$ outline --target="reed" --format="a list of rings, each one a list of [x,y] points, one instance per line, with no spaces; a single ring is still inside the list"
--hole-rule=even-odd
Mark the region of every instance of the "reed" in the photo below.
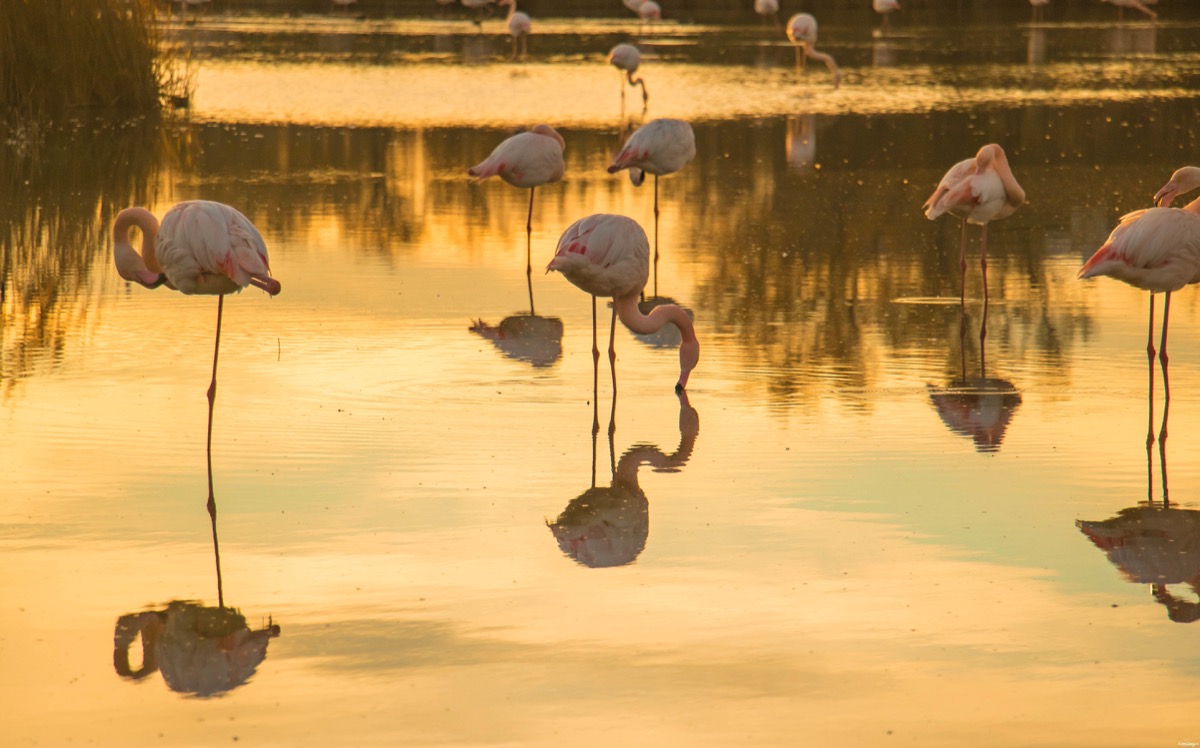
[[[5,0],[0,3],[0,109],[21,118],[46,116],[54,117],[83,108],[120,108],[143,112],[157,108],[170,71],[159,53],[159,34],[154,0]]]

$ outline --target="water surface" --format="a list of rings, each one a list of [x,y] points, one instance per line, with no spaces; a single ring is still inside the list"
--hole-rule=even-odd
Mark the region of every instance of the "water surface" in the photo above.
[[[0,631],[6,744],[329,745],[834,745],[1133,746],[1200,741],[1196,710],[1200,560],[1195,531],[1200,472],[1188,457],[1200,437],[1197,299],[1187,290],[1172,298],[1169,440],[1147,451],[1147,426],[1164,418],[1161,379],[1149,399],[1145,350],[1147,294],[1109,280],[1078,282],[1074,274],[1124,212],[1143,207],[1176,167],[1195,160],[1200,27],[1194,22],[902,27],[881,38],[869,26],[823,25],[824,46],[845,68],[839,91],[820,66],[797,74],[788,44],[762,28],[540,19],[527,62],[511,63],[501,22],[405,21],[215,16],[173,30],[190,51],[197,87],[193,108],[166,122],[62,123],[38,139],[10,132],[4,147],[2,393],[0,556],[7,570]],[[660,259],[651,292],[693,310],[703,354],[684,399],[672,394],[678,361],[669,340],[640,340],[618,328],[616,405],[604,356],[594,394],[589,299],[544,266],[566,225],[596,211],[628,214],[653,232],[652,193],[604,170],[624,136],[658,116],[687,117],[697,131],[697,160],[660,182]],[[238,205],[264,233],[283,294],[243,293],[226,301],[211,453],[222,581],[218,590],[205,446],[216,301],[127,286],[111,268],[110,220],[127,203],[164,209],[197,196]],[[919,207],[947,167],[989,141],[1002,143],[1030,202],[988,230],[989,303],[985,346],[977,229],[971,230],[965,306],[959,310],[958,223],[926,220]],[[518,126],[556,125],[567,140],[565,181],[537,190],[530,277],[525,274],[525,192],[495,181],[472,186],[464,172]],[[609,46],[633,38],[646,52],[647,112],[602,61]]]

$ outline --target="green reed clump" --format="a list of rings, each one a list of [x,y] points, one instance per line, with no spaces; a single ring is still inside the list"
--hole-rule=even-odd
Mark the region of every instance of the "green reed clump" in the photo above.
[[[146,110],[157,107],[165,68],[159,53],[155,0],[3,0],[0,4],[0,108],[23,116],[54,115],[80,108],[113,107]]]

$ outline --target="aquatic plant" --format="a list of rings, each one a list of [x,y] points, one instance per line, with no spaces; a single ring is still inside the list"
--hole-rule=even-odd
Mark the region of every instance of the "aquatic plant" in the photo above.
[[[159,53],[159,37],[154,0],[7,0],[0,4],[0,109],[19,119],[57,115],[81,108],[121,108],[142,111],[157,108],[170,69]]]

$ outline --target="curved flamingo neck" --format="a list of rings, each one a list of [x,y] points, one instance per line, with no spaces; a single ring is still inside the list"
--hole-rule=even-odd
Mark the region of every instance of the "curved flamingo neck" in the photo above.
[[[164,283],[166,279],[156,259],[154,247],[158,228],[158,220],[148,211],[142,208],[129,208],[120,212],[113,224],[113,259],[119,276],[126,280],[138,283],[148,288],[156,288]],[[133,248],[129,240],[129,231],[135,225],[142,231],[141,254]]]
[[[509,5],[509,10],[506,16],[506,20],[511,20],[513,16],[517,11],[517,4],[516,0],[512,0],[509,2],[504,3]]]
[[[805,43],[804,46],[804,54],[808,57],[823,62],[834,77],[834,86],[836,90],[840,85],[840,71],[834,59],[831,55],[819,51],[814,48],[812,44]]]
[[[1198,197],[1181,208],[1181,209],[1200,216],[1200,197]]]
[[[674,323],[681,333],[680,357],[680,377],[676,389],[681,390],[686,386],[690,373],[699,360],[699,345],[692,321],[681,307],[673,304],[664,304],[657,306],[647,315],[642,314],[638,306],[640,295],[640,289],[627,295],[613,298],[614,309],[624,325],[637,335],[648,335],[657,332],[669,323]]]

